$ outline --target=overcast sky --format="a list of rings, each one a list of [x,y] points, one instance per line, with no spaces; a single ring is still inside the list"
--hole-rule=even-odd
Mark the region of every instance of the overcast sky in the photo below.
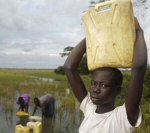
[[[0,0],[0,68],[55,68],[63,64],[65,59],[60,57],[59,53],[61,53],[65,47],[70,46],[74,46],[84,37],[84,33],[82,25],[81,18],[82,12],[88,9],[89,3],[90,0],[29,0]],[[149,24],[150,20],[150,1],[146,1],[143,5],[142,0],[137,1],[137,2],[132,4],[135,6],[134,11],[142,26],[145,32],[145,36],[149,49],[150,47],[150,41],[148,37],[150,30]]]

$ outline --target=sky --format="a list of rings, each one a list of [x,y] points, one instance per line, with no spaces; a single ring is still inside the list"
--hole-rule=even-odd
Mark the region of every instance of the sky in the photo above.
[[[54,69],[64,64],[65,58],[60,57],[59,53],[63,52],[63,49],[68,46],[74,46],[85,36],[81,18],[84,11],[88,10],[89,6],[89,0],[62,0],[64,1],[58,0],[0,0],[0,68],[27,68]],[[134,11],[135,15],[138,19],[143,29],[144,29],[147,46],[150,50],[150,40],[148,37],[150,30],[149,24],[150,20],[150,1],[146,0],[133,0]]]

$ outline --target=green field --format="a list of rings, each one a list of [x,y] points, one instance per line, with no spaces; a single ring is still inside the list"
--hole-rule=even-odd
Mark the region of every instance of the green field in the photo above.
[[[29,93],[31,96],[31,98],[42,95],[46,93],[50,93],[54,95],[59,102],[58,106],[57,107],[57,127],[55,124],[53,130],[57,131],[64,128],[65,127],[68,131],[74,128],[72,124],[76,124],[78,127],[83,118],[82,114],[77,112],[76,107],[79,107],[75,98],[72,92],[68,95],[66,93],[66,88],[70,88],[70,87],[65,75],[54,74],[53,70],[33,70],[25,69],[27,70],[21,69],[0,69],[0,103],[3,107],[4,112],[11,112],[13,108],[14,101],[16,97],[16,92],[20,94],[25,93]],[[143,118],[141,126],[134,132],[137,133],[146,133],[150,132],[150,93],[150,83],[149,85],[150,79],[150,72],[148,68],[148,70],[145,79],[144,89],[143,96],[141,102],[141,109],[143,114]],[[125,96],[126,92],[126,90],[130,76],[128,72],[123,72],[125,78],[124,78],[122,91],[119,97],[117,97],[116,104],[117,105],[124,103]],[[82,76],[88,89],[90,86],[90,75],[86,76]],[[31,104],[32,106],[33,102],[31,99]],[[78,119],[75,118],[78,117]]]

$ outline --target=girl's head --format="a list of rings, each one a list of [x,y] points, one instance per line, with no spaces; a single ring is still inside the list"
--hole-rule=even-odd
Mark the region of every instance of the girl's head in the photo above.
[[[123,78],[121,71],[116,68],[104,67],[102,68],[100,68],[93,71],[92,74],[91,88],[90,91],[91,98],[94,104],[98,105],[103,104],[107,104],[113,102],[114,102],[116,96],[120,93],[121,89],[122,82]]]

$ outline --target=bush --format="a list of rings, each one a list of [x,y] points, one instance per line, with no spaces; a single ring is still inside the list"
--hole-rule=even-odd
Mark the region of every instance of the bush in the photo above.
[[[63,74],[64,75],[65,74],[64,67],[63,66],[59,66],[58,68],[53,71],[58,74]]]

